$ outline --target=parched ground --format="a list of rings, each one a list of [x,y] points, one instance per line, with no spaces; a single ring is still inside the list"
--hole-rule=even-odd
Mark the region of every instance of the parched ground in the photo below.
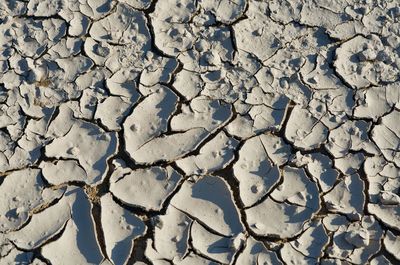
[[[356,264],[400,264],[400,0],[43,0],[1,0],[0,5],[0,264],[71,265],[99,264],[108,265],[136,264],[177,265],[229,264],[243,265]]]

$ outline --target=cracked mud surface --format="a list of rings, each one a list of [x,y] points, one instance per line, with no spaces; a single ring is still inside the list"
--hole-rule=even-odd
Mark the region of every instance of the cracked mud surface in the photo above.
[[[400,264],[400,2],[396,0],[314,0],[306,1],[284,0],[259,1],[255,0],[6,0],[0,4],[0,264],[72,264],[135,265],[270,264]]]

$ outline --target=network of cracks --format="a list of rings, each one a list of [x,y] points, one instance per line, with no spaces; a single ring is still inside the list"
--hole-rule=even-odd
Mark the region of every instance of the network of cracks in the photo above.
[[[270,0],[8,0],[0,3],[0,264],[101,264],[105,265],[140,264],[170,265],[246,264],[400,264],[400,3],[396,0]]]

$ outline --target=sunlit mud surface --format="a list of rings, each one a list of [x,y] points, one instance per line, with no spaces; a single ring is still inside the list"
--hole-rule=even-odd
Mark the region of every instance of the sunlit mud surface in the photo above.
[[[0,5],[0,264],[71,265],[100,264],[107,265],[142,264],[171,265],[235,264],[239,265],[360,264],[400,264],[400,1],[393,0],[129,0],[1,0]]]

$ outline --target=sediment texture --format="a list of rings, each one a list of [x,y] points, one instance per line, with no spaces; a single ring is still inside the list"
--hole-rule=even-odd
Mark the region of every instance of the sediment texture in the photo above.
[[[247,0],[5,0],[0,5],[0,264],[122,264],[189,265],[198,264],[400,264],[400,3],[396,0],[312,0],[308,1],[280,0],[263,1]]]

